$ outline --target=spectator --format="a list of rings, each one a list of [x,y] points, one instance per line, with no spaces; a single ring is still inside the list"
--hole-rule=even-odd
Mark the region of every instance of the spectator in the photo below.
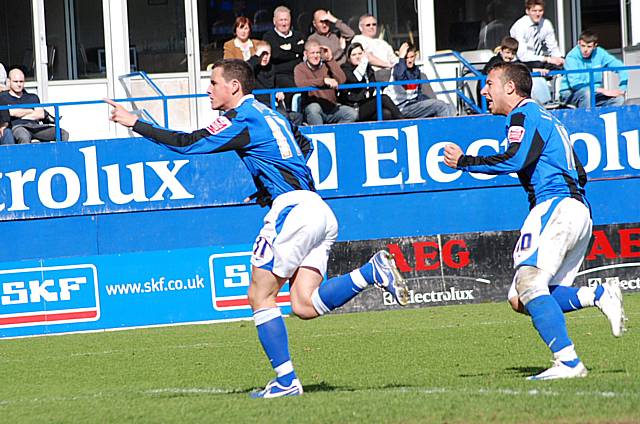
[[[6,84],[7,76],[6,70],[2,63],[0,63],[0,92],[5,91],[7,88]]]
[[[305,39],[303,34],[291,28],[291,14],[289,9],[284,6],[278,6],[274,11],[273,22],[275,27],[267,31],[263,36],[263,40],[269,43],[272,49],[271,58],[271,62],[274,66],[276,81],[276,87],[287,88],[296,86],[293,76],[293,70],[301,61],[303,56]],[[291,108],[291,101],[292,93],[286,93],[286,101],[287,107]]]
[[[311,125],[321,125],[325,123],[337,123],[354,122],[359,115],[353,107],[337,104],[336,90],[338,86],[346,81],[346,76],[338,64],[333,59],[331,50],[322,46],[316,41],[310,40],[305,43],[304,61],[296,66],[294,70],[295,83],[299,87],[305,87],[312,86],[324,89],[305,93],[304,99],[304,112],[307,123]]]
[[[8,110],[0,110],[0,145],[4,145],[15,144],[15,140],[12,133],[12,129],[8,128],[10,121],[10,116]]]
[[[357,35],[352,39],[352,43],[358,43],[362,45],[370,63],[376,72],[376,76],[379,81],[389,81],[390,71],[398,61],[398,59],[391,45],[384,40],[376,37],[377,33],[377,20],[373,15],[365,14],[360,17],[359,22],[359,29],[361,33]]]
[[[598,45],[598,34],[589,30],[581,32],[577,45],[566,55],[565,70],[582,70],[596,68],[623,67],[623,63]],[[579,107],[589,107],[591,97],[589,79],[589,73],[569,73],[562,79],[560,95],[562,102]],[[628,82],[628,75],[626,71],[613,71],[619,76],[619,89],[604,89],[603,84],[603,76],[601,72],[593,73],[595,85],[595,93],[596,106],[621,106],[624,102],[624,97]]]
[[[510,35],[519,41],[517,58],[531,68],[561,69],[564,62],[557,40],[553,26],[549,20],[544,18],[545,0],[525,0],[525,15],[516,21],[510,29]],[[543,104],[551,100],[550,91],[545,78],[541,77],[533,78],[532,98]]]
[[[519,43],[515,38],[507,36],[503,38],[500,44],[498,53],[486,63],[484,67],[481,72],[485,75],[487,75],[490,69],[494,66],[499,63],[506,62],[518,62],[517,56],[517,52]]]
[[[235,19],[234,30],[235,37],[229,41],[225,42],[223,47],[224,53],[224,59],[236,59],[247,60],[256,53],[256,45],[260,40],[250,39],[252,24],[250,19],[241,15]]]
[[[9,109],[11,129],[17,144],[23,144],[32,142],[32,140],[47,141],[54,141],[56,138],[56,133],[55,126],[50,123],[51,117],[43,108],[15,108]],[[24,88],[24,73],[20,70],[15,68],[9,71],[8,85],[9,90],[0,94],[0,105],[31,104],[37,104],[41,102],[37,95],[26,92]],[[69,133],[61,128],[61,135],[62,141],[68,141]]]
[[[445,117],[456,115],[455,108],[451,105],[443,101],[433,98],[427,97],[421,90],[421,84],[412,83],[401,85],[390,85],[385,91],[394,101],[404,116],[408,118]],[[416,55],[416,47],[405,43],[400,48],[400,58],[398,63],[394,66],[392,76],[392,81],[401,81],[418,80],[423,79],[419,68],[415,65]]]
[[[346,49],[347,62],[341,66],[345,74],[347,84],[364,83],[371,83],[376,82],[375,75],[362,46],[358,43],[353,43]],[[339,91],[339,99],[341,103],[355,108],[358,112],[358,121],[373,121],[377,120],[377,107],[376,90],[372,87],[367,88],[350,88]],[[384,93],[381,97],[383,117],[385,120],[394,119],[401,119],[404,117],[391,98]]]
[[[331,12],[323,9],[317,9],[313,15],[313,26],[315,30],[308,38],[308,40],[315,40],[322,46],[328,47],[332,52],[334,60],[341,65],[346,62],[345,49],[346,45],[351,41],[355,34],[353,30],[345,23],[331,14]],[[339,33],[338,35],[332,31],[331,23]]]
[[[270,61],[271,53],[271,46],[265,42],[261,42],[257,45],[256,54],[250,58],[247,62],[253,70],[257,89],[271,89],[275,88],[275,73],[272,65]],[[283,92],[276,92],[275,97],[277,106],[276,110],[289,119],[291,123],[297,126],[301,125],[303,121],[303,114],[296,112],[287,110],[284,101],[285,97]],[[271,96],[267,94],[255,95],[258,101],[272,108],[271,100]]]

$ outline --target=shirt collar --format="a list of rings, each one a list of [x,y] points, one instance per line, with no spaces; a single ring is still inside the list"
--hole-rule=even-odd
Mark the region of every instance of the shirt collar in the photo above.
[[[280,32],[274,27],[275,32],[281,37],[286,38],[293,36],[291,28],[287,34],[284,34]]]

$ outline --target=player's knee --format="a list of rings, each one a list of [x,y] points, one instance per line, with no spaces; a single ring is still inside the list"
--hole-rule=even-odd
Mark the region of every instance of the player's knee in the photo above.
[[[292,305],[292,312],[298,317],[303,320],[309,320],[318,317],[319,315],[315,309],[312,305],[301,305],[296,303]]]
[[[520,266],[516,272],[515,278],[516,282],[515,287],[518,294],[519,301],[525,306],[532,300],[540,296],[549,294],[548,284],[552,277],[552,275],[538,268],[530,266]]]
[[[524,306],[517,295],[508,299],[508,301],[513,310],[518,313],[526,314],[526,309],[525,311]]]

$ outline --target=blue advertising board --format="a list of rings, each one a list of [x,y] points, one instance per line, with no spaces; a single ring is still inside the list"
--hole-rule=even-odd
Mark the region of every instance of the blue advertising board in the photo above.
[[[203,248],[83,257],[50,259],[39,261],[27,261],[2,264],[0,270],[0,337],[11,337],[68,332],[97,330],[238,319],[252,316],[246,294],[250,279],[251,245],[240,245],[223,248]],[[290,312],[289,284],[285,285],[276,299],[285,314]]]
[[[249,174],[234,153],[207,155],[181,155],[142,138],[127,139],[27,145],[4,149],[0,162],[0,337],[246,318],[251,316],[246,301],[251,244],[260,229],[265,210],[242,200],[254,190]],[[318,190],[334,210],[339,222],[339,241],[367,240],[518,229],[528,209],[525,193],[514,176],[487,176],[462,173],[445,167],[442,152],[447,143],[457,143],[469,154],[489,155],[504,150],[504,116],[473,116],[467,117],[363,123],[302,128],[316,148],[309,162]],[[591,178],[587,190],[595,224],[640,223],[640,213],[634,200],[640,193],[640,106],[621,107],[555,112],[567,126],[569,135]],[[288,302],[286,287],[280,298],[283,305]]]

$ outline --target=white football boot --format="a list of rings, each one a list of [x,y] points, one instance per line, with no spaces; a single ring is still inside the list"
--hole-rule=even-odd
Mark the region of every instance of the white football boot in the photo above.
[[[552,367],[534,376],[527,377],[527,380],[549,380],[558,379],[579,378],[587,376],[588,371],[582,362],[579,362],[576,367],[570,367],[564,364],[561,360],[556,359]]]
[[[392,254],[384,250],[380,250],[369,261],[373,266],[373,272],[374,284],[390,293],[399,305],[404,306],[409,303],[409,290],[402,276],[397,268]]]
[[[595,302],[596,307],[607,317],[611,325],[611,329],[613,336],[620,337],[625,330],[625,321],[626,319],[623,306],[623,299],[621,291],[617,283],[615,282],[606,282],[602,284],[604,291],[600,299]]]

